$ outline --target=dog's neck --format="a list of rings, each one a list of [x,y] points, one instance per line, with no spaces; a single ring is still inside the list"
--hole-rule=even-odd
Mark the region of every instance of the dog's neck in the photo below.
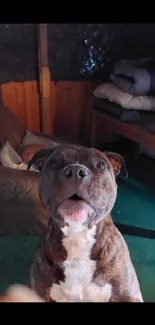
[[[49,261],[56,262],[61,262],[65,261],[67,257],[67,253],[65,248],[63,245],[63,239],[69,234],[71,235],[72,230],[68,228],[68,233],[65,233],[66,229],[65,230],[63,234],[63,232],[55,221],[51,218],[48,226],[48,230],[45,237],[44,236],[44,241],[46,249],[46,254]],[[108,242],[112,224],[112,221],[110,216],[108,216],[97,224],[95,228],[95,231],[94,236],[96,240],[92,249],[91,256],[92,259],[96,259],[99,255],[106,242]],[[83,235],[87,234],[87,230],[83,231]],[[89,228],[88,230],[87,228],[88,232],[89,234]]]

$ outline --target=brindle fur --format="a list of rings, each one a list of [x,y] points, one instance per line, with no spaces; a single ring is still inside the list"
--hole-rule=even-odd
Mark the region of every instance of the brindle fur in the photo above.
[[[113,154],[110,161],[110,153],[108,153],[108,158],[102,153],[94,149],[71,147],[61,147],[54,151],[54,157],[59,160],[59,156],[63,157],[66,165],[78,159],[83,164],[90,168],[93,175],[88,183],[76,183],[70,182],[63,180],[58,177],[58,173],[52,171],[50,175],[49,171],[50,155],[53,157],[53,152],[40,152],[38,156],[32,158],[32,162],[37,164],[37,159],[39,159],[39,169],[41,160],[43,167],[41,177],[40,195],[43,202],[49,211],[49,223],[47,231],[40,241],[32,265],[30,275],[30,286],[37,293],[47,302],[51,302],[50,291],[52,284],[57,284],[65,280],[64,275],[63,262],[67,257],[67,253],[62,243],[63,234],[60,228],[60,224],[56,214],[56,204],[60,203],[62,199],[71,196],[74,192],[83,193],[84,198],[92,204],[96,204],[96,215],[100,210],[100,218],[95,217],[91,222],[97,224],[96,241],[91,252],[91,259],[96,260],[96,269],[94,273],[93,280],[102,281],[112,284],[112,293],[110,302],[138,302],[142,301],[140,289],[136,274],[132,264],[127,246],[122,236],[113,223],[110,215],[103,215],[101,207],[104,201],[100,195],[104,191],[105,195],[106,211],[112,210],[116,197],[115,190],[117,193],[114,171],[112,167],[112,162],[119,160],[117,155]],[[103,172],[103,174],[99,173],[93,166],[95,159],[102,159],[106,162],[108,171]],[[49,186],[48,182],[50,177],[51,183],[54,189],[49,193]],[[110,177],[106,176],[108,172],[110,172]],[[117,175],[118,173],[118,164],[117,166]],[[46,166],[47,159],[49,160]]]

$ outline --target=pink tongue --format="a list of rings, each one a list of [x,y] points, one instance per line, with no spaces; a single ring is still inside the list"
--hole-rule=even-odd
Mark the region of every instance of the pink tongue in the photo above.
[[[81,221],[85,219],[86,217],[86,212],[85,211],[82,211],[75,213],[71,215],[68,215],[67,218],[68,220],[73,221]]]

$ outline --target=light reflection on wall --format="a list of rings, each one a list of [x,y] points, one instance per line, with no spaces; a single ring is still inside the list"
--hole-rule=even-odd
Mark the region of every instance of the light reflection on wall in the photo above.
[[[88,59],[84,62],[83,60],[83,64],[80,70],[81,75],[82,74],[89,73],[89,74],[93,73],[96,66],[96,61],[94,57],[94,48],[92,45],[89,47],[88,54]],[[87,46],[88,44],[88,40],[86,39],[85,38],[84,42]]]
[[[104,77],[105,74],[110,72],[110,70],[115,62],[119,58],[122,42],[121,44],[122,33],[122,29],[120,24],[115,25],[115,29],[109,24],[89,24],[89,29],[87,29],[83,26],[79,26],[79,31],[80,41],[81,45],[79,47],[80,51],[81,65],[79,68],[80,74],[87,78],[95,76],[100,71],[100,75]],[[117,34],[116,32],[117,29]]]
[[[80,73],[84,75],[87,74],[92,75],[98,68],[98,63],[99,63],[101,68],[105,67],[104,66],[104,52],[101,48],[101,47],[98,48],[92,45],[89,46],[89,42],[86,38],[84,41],[84,44],[88,45],[88,57],[87,59],[82,61],[82,66],[80,70]]]

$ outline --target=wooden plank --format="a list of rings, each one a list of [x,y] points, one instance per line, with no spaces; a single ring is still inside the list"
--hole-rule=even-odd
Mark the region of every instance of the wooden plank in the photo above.
[[[24,82],[24,92],[25,98],[26,116],[26,120],[28,127],[29,130],[34,132],[38,132],[38,127],[40,132],[40,125],[39,106],[39,100],[37,92],[37,86],[36,81],[31,81],[33,82]]]
[[[40,104],[41,124],[41,131],[42,131],[48,134],[53,134],[53,125],[52,113],[50,105],[51,90],[50,73],[48,65],[48,39],[47,24],[39,24],[38,27],[38,49],[39,65],[40,85]]]
[[[55,111],[54,122],[54,126],[56,135],[65,135],[69,137],[74,141],[88,144],[89,137],[89,133],[90,123],[89,118],[90,114],[90,110],[92,106],[92,93],[95,87],[96,83],[87,81],[59,81],[54,84],[54,82],[51,82],[52,95],[51,98],[51,109]]]
[[[1,85],[3,99],[3,103],[10,111],[16,115],[25,128],[27,128],[26,117],[26,110],[24,98],[24,83],[20,83],[11,82],[4,84]]]
[[[2,84],[1,87],[2,94],[3,98],[3,104],[13,113],[17,116],[26,129],[28,129],[32,131],[33,132],[39,132],[40,130],[40,123],[39,104],[39,100],[36,81],[28,81],[19,83],[14,82],[10,82],[6,84]]]

